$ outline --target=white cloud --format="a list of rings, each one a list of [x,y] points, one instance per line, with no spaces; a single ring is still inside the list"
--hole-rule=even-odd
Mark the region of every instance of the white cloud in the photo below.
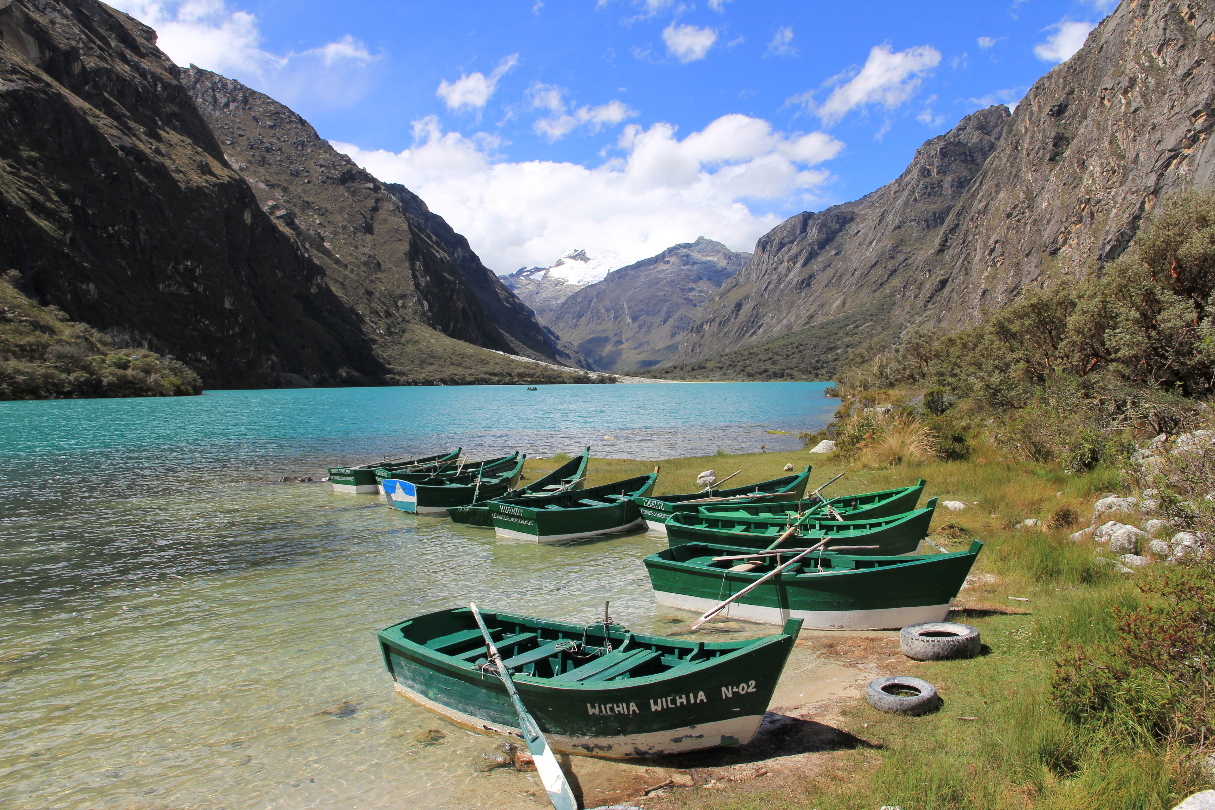
[[[1045,42],[1039,43],[1034,46],[1034,54],[1040,59],[1047,62],[1059,63],[1067,60],[1082,47],[1089,32],[1096,27],[1094,23],[1083,21],[1072,21],[1065,19],[1043,30],[1054,31]]]
[[[1113,11],[1119,5],[1119,0],[1083,0],[1102,14],[1107,14]]]
[[[546,110],[551,114],[536,121],[533,125],[534,131],[547,139],[550,143],[559,140],[579,128],[585,128],[594,133],[606,126],[615,126],[627,119],[638,115],[637,111],[617,100],[593,107],[583,106],[570,111],[563,97],[563,90],[553,85],[535,83],[528,91],[532,108]]]
[[[448,109],[459,110],[466,108],[482,110],[496,89],[497,83],[505,74],[518,64],[519,54],[513,54],[503,59],[488,77],[479,72],[464,74],[457,80],[450,83],[442,79],[435,95],[443,99]]]
[[[773,56],[792,56],[797,54],[797,50],[791,45],[794,34],[792,27],[781,27],[776,33],[768,45],[766,55]]]
[[[433,116],[415,123],[415,146],[398,153],[333,144],[381,179],[406,185],[469,240],[487,265],[502,273],[524,266],[547,266],[571,248],[613,252],[635,260],[656,254],[671,245],[705,235],[742,250],[750,250],[756,239],[781,221],[775,214],[754,214],[747,201],[768,201],[791,207],[808,207],[830,175],[819,165],[836,156],[844,144],[824,133],[787,133],[775,131],[767,121],[737,114],[724,116],[680,140],[673,125],[660,123],[646,129],[629,124],[617,141],[621,154],[596,167],[552,161],[503,162],[495,157],[500,142],[485,133],[470,137],[444,130]]]
[[[701,28],[691,25],[679,25],[672,23],[662,31],[668,52],[684,63],[700,60],[705,58],[709,50],[718,38],[717,32],[711,28]]]
[[[724,11],[725,2],[729,2],[729,0],[708,0],[708,4],[711,9],[720,13]]]
[[[110,4],[151,26],[157,31],[159,47],[178,65],[194,64],[254,86],[282,101],[290,102],[306,94],[308,100],[330,106],[344,106],[355,103],[361,96],[366,82],[362,69],[379,58],[370,53],[362,42],[347,34],[330,43],[300,52],[274,53],[260,48],[262,38],[256,16],[245,11],[228,9],[224,0],[113,0]]]
[[[804,104],[819,116],[827,126],[837,122],[851,110],[875,104],[892,109],[910,100],[918,89],[924,76],[940,63],[941,54],[929,45],[918,46],[894,53],[888,45],[882,44],[872,48],[864,66],[847,81],[834,89],[822,105],[814,106],[812,92],[793,97],[789,101]]]
[[[984,36],[982,36],[977,39],[978,46],[982,49],[987,49],[992,47],[998,42],[995,38]]]

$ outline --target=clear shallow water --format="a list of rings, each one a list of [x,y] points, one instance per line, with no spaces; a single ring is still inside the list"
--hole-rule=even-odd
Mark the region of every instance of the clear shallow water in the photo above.
[[[323,475],[324,465],[462,445],[474,456],[515,448],[542,455],[591,445],[597,456],[655,458],[797,446],[795,433],[824,426],[835,406],[817,383],[584,386],[356,389],[209,393],[201,398],[0,403],[0,720],[0,806],[18,808],[543,807],[527,777],[509,771],[476,774],[468,764],[490,741],[456,729],[395,695],[379,659],[373,632],[408,615],[468,602],[572,621],[590,621],[611,598],[613,616],[641,631],[654,627],[657,615],[640,559],[665,543],[643,534],[559,547],[496,543],[491,532],[388,510],[371,497],[336,496],[323,484],[272,483],[284,476]],[[448,734],[441,745],[422,745],[413,738],[430,727]]]

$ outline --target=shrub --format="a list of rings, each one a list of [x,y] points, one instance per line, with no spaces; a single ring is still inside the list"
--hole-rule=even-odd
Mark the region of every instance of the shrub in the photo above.
[[[861,445],[862,456],[867,461],[882,466],[896,466],[906,463],[921,463],[936,457],[938,446],[937,436],[925,421],[910,415],[900,414],[877,419],[873,432]]]

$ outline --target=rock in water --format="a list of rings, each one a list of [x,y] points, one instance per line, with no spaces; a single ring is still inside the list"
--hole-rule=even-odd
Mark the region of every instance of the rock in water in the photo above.
[[[517,748],[514,744],[508,741],[497,742],[493,747],[474,758],[473,765],[474,769],[479,772],[488,772],[498,768],[512,766]]]
[[[413,737],[414,741],[427,746],[440,744],[445,740],[447,735],[442,730],[432,729],[421,731]]]

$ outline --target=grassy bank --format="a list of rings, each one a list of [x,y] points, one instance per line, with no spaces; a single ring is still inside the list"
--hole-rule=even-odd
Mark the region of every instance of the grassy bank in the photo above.
[[[645,807],[720,810],[765,810],[773,806],[826,810],[870,810],[896,806],[905,810],[1126,808],[1164,810],[1205,785],[1192,747],[1112,731],[1109,725],[1077,723],[1065,717],[1051,694],[1057,663],[1068,649],[1108,643],[1116,632],[1115,607],[1132,608],[1141,597],[1137,584],[1146,574],[1118,575],[1096,561],[1096,544],[1068,540],[1068,535],[1090,522],[1094,500],[1118,488],[1118,473],[1103,467],[1075,476],[1041,463],[1007,461],[990,445],[977,442],[969,461],[940,461],[872,469],[805,451],[663,460],[657,493],[691,491],[697,472],[713,467],[721,477],[740,469],[739,483],[777,477],[788,462],[798,469],[812,462],[811,489],[843,470],[846,476],[826,490],[828,495],[883,489],[927,479],[925,496],[964,502],[964,511],[937,510],[932,527],[934,541],[950,550],[963,548],[973,536],[987,543],[952,618],[980,627],[987,649],[980,659],[922,663],[899,658],[892,673],[913,675],[934,683],[945,700],[940,712],[917,718],[882,714],[855,698],[832,723],[865,743],[854,749],[821,752],[803,778],[766,787],[763,779],[713,789],[682,788],[643,801]],[[651,462],[595,460],[590,485],[651,470]],[[1015,528],[1025,518],[1038,518],[1049,530]],[[528,463],[529,475],[544,468],[546,459]]]

